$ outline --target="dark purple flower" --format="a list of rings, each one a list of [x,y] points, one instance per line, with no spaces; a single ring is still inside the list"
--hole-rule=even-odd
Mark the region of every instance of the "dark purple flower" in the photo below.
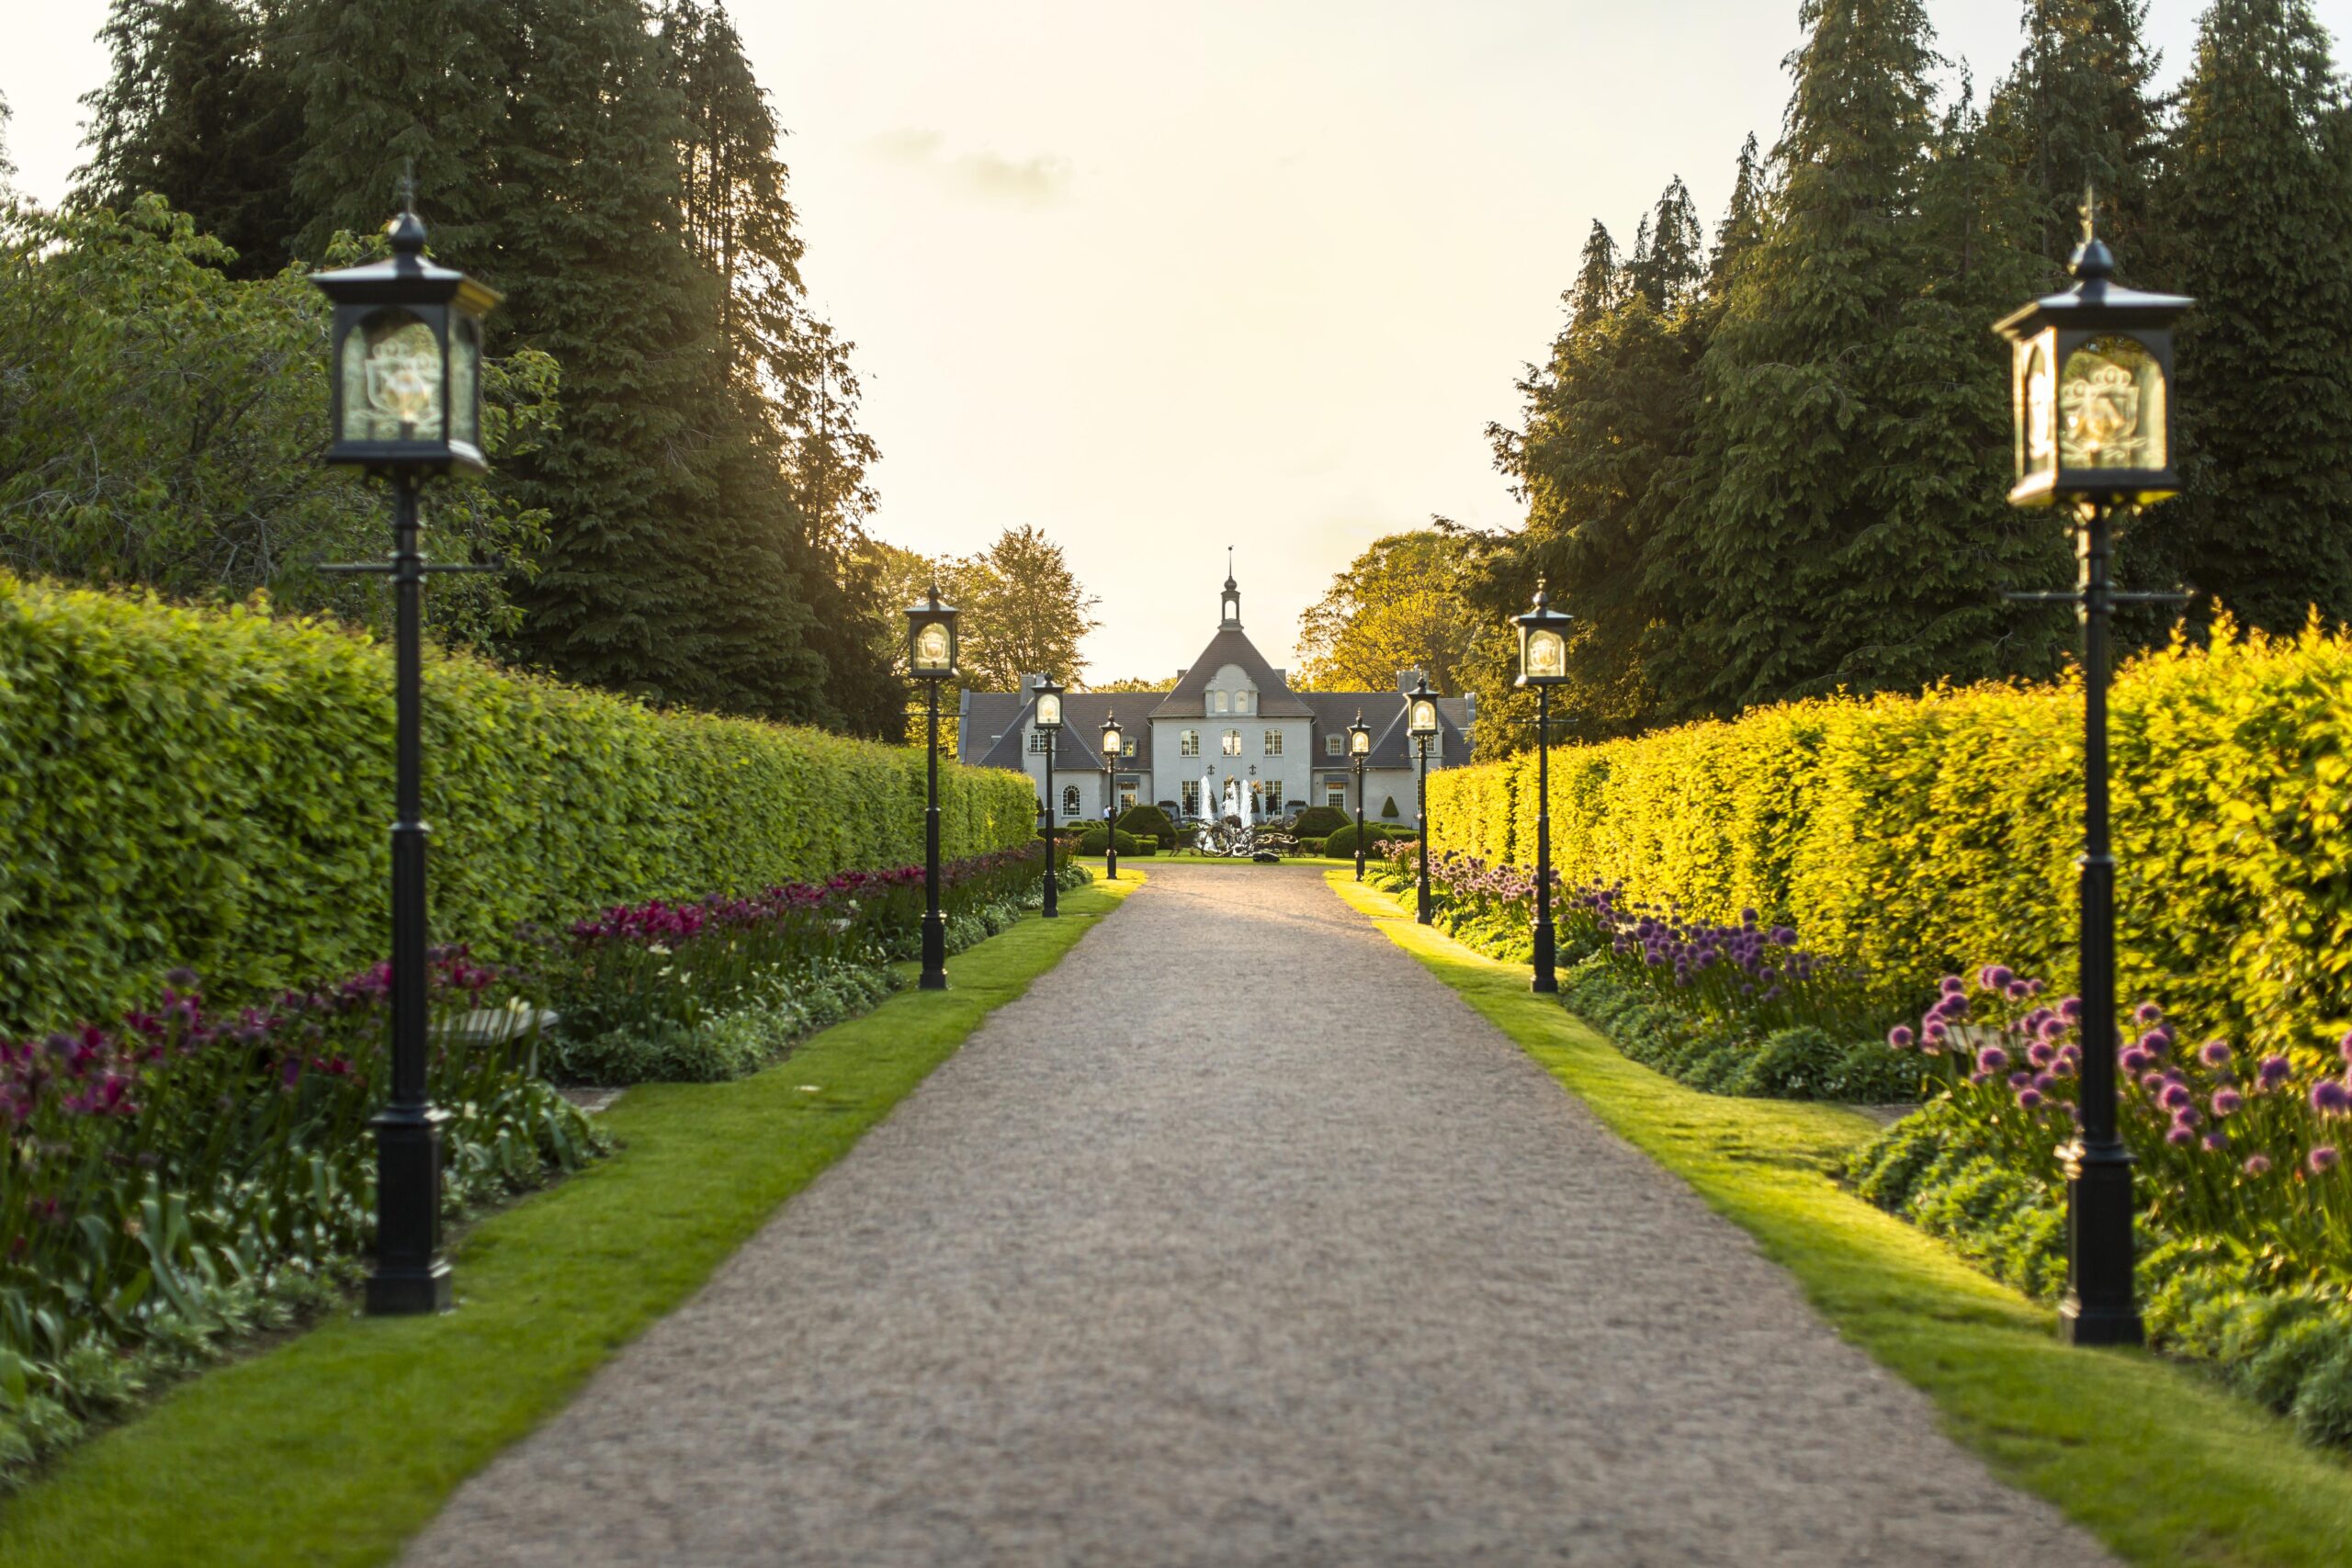
[[[2006,1069],[2009,1064],[2008,1054],[1998,1045],[1986,1045],[1978,1052],[1977,1060],[1979,1069],[1987,1074],[1997,1073]]]
[[[2272,1161],[2265,1155],[2257,1152],[2249,1156],[2244,1162],[2242,1168],[2245,1174],[2252,1177],[2258,1177],[2267,1174],[2272,1167]]]
[[[1985,966],[1979,974],[1980,988],[1989,992],[2003,992],[2015,976],[2009,969],[2003,965],[1995,964]]]
[[[2333,1168],[2338,1161],[2338,1152],[2335,1145],[2323,1145],[2313,1146],[2309,1152],[2307,1158],[2308,1168],[2314,1173],[2324,1173]]]
[[[1910,1050],[1917,1041],[1914,1032],[1908,1026],[1898,1025],[1889,1031],[1887,1043],[1895,1050]]]
[[[2229,1066],[2233,1058],[2233,1051],[2225,1040],[2215,1039],[2207,1041],[2199,1050],[2199,1059],[2209,1066],[2218,1067]]]
[[[2166,1082],[2158,1095],[2159,1102],[2166,1108],[2176,1110],[2188,1106],[2191,1103],[2192,1096],[2186,1085],[2177,1082]]]
[[[2162,1010],[2152,1000],[2144,1000],[2134,1009],[2133,1016],[2136,1022],[2144,1027],[2159,1023],[2163,1017]]]
[[[2195,1141],[2197,1135],[2189,1127],[2176,1123],[2165,1134],[2165,1140],[2167,1145],[2177,1147],[2188,1145]]]
[[[2262,1060],[2257,1070],[2257,1082],[2263,1089],[2277,1089],[2291,1076],[2291,1064],[2284,1055],[2275,1055]]]
[[[2309,1098],[2312,1109],[2323,1115],[2339,1115],[2352,1110],[2352,1090],[2340,1081],[2332,1078],[2322,1080],[2312,1088]]]
[[[1939,980],[1939,988],[1940,994],[1949,994],[1965,991],[1965,983],[1959,976],[1946,976]]]
[[[2143,1071],[2149,1067],[2154,1059],[2149,1053],[2135,1044],[2125,1048],[2119,1057],[2120,1064],[2126,1072],[2136,1074]]]
[[[2069,997],[2062,999],[2058,1008],[2059,1016],[2069,1023],[2078,1023],[2081,1018],[2082,1005],[2079,997]]]
[[[2243,1108],[2244,1101],[2243,1097],[2235,1089],[2225,1088],[2216,1090],[2211,1100],[2211,1109],[2216,1116],[2225,1116],[2234,1113]]]
[[[2031,1110],[2039,1108],[2044,1102],[2044,1097],[2041,1091],[2031,1087],[2027,1087],[2018,1091],[2017,1101],[2021,1108]]]
[[[2230,1141],[2227,1133],[2217,1130],[2206,1134],[2202,1140],[2201,1146],[2208,1152],[2218,1152],[2227,1149]]]

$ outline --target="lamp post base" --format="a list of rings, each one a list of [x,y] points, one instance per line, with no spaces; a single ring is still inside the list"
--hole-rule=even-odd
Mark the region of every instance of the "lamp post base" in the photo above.
[[[1555,969],[1555,938],[1554,930],[1548,920],[1537,925],[1533,934],[1533,973],[1531,990],[1539,994],[1555,994],[1558,989]]]
[[[2070,1244],[2069,1283],[2059,1313],[2070,1343],[2084,1347],[2144,1344],[2144,1328],[2133,1300],[2132,1221],[2130,1155],[2118,1144],[2098,1148],[2076,1140],[2057,1151],[2066,1179]]]
[[[423,1315],[449,1311],[454,1303],[449,1266],[439,1254],[442,1129],[448,1112],[420,1106],[389,1106],[373,1120],[379,1157],[378,1234],[376,1254],[363,1290],[367,1315]]]

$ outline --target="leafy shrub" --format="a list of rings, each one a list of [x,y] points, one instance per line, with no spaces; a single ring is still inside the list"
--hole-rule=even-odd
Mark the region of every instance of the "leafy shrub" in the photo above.
[[[1401,816],[1395,798],[1392,795],[1385,799],[1379,814],[1381,818],[1387,819],[1396,819]]]
[[[1920,697],[1826,698],[1754,709],[1738,717],[1551,752],[1553,863],[1566,885],[1613,884],[1719,922],[1747,908],[1802,927],[1815,950],[1913,991],[1989,953],[2033,973],[2072,974],[2082,758],[2078,685],[1939,688]],[[2313,631],[2292,638],[2233,637],[2224,628],[2209,647],[2178,646],[2133,660],[2117,673],[2111,703],[2120,991],[2158,995],[2201,1036],[2224,1034],[2257,1052],[2324,1052],[2352,1010],[2352,968],[2338,962],[2352,934],[2352,835],[2338,807],[2352,773],[2352,637]],[[1536,760],[1531,753],[1430,775],[1433,845],[1521,867],[1531,863]]]
[[[1302,837],[1297,840],[1298,846],[1303,854],[1312,857],[1317,856],[1323,856],[1327,854],[1327,840],[1319,837]]]
[[[0,856],[0,1032],[20,1032],[123,1013],[157,989],[167,968],[193,967],[219,1001],[240,1004],[375,962],[388,925],[389,847],[381,826],[392,795],[391,679],[388,650],[337,627],[246,610],[197,611],[133,597],[29,584],[0,574],[0,842],[41,850]],[[498,963],[519,957],[518,929],[560,926],[625,898],[722,896],[922,858],[923,753],[762,722],[652,711],[626,698],[501,671],[470,657],[427,654],[425,806],[434,828],[435,933]],[[945,766],[941,770],[943,852],[952,860],[1034,840],[1034,786],[1021,774]]]
[[[1157,846],[1174,847],[1178,832],[1173,822],[1159,806],[1144,803],[1130,808],[1117,819],[1115,826],[1140,840],[1148,838]]]
[[[1114,842],[1118,854],[1132,855],[1144,853],[1136,838],[1124,830],[1115,830],[1115,839],[1112,839],[1103,825],[1098,822],[1090,826],[1080,838],[1078,848],[1080,853],[1088,856],[1100,856],[1105,853],[1105,842]]]
[[[1348,813],[1328,806],[1311,806],[1300,810],[1290,830],[1303,840],[1308,838],[1327,838],[1342,826],[1351,825],[1351,818]]]
[[[1418,837],[1412,829],[1374,822],[1365,826],[1364,840],[1368,847],[1389,841],[1414,842]],[[1355,852],[1356,832],[1351,821],[1334,831],[1325,840],[1324,854],[1339,858],[1352,858]]]

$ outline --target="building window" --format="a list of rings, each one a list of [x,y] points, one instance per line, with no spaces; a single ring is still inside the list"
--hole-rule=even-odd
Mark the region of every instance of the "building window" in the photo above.
[[[1343,784],[1328,784],[1327,789],[1327,807],[1344,811],[1347,807],[1347,787]]]
[[[1076,785],[1066,787],[1063,797],[1063,815],[1070,818],[1080,815],[1081,809],[1080,791]]]
[[[1119,793],[1119,797],[1122,813],[1134,808],[1137,803],[1137,793],[1136,787],[1123,786]]]
[[[1344,755],[1344,738],[1337,734],[1325,736],[1325,747],[1326,756],[1338,757]]]
[[[1238,729],[1227,729],[1223,733],[1222,739],[1223,754],[1233,757],[1241,755],[1241,737]]]
[[[1280,817],[1283,808],[1283,786],[1280,780],[1265,781],[1263,787],[1264,812],[1267,816]]]
[[[1211,712],[1223,713],[1228,711],[1228,694],[1222,691],[1217,691],[1211,694]]]
[[[1182,755],[1187,757],[1197,757],[1200,753],[1200,732],[1194,729],[1187,729],[1181,732],[1180,750]]]
[[[1238,691],[1234,694],[1234,711],[1238,714],[1246,714],[1251,711],[1251,693],[1245,691]]]
[[[1182,815],[1188,818],[1196,818],[1199,814],[1199,784],[1193,781],[1184,781],[1181,787]]]
[[[1044,730],[1033,730],[1030,734],[1028,750],[1035,754],[1044,754],[1047,750],[1048,736]]]
[[[1268,756],[1278,756],[1282,754],[1282,733],[1274,728],[1264,731],[1262,754]]]

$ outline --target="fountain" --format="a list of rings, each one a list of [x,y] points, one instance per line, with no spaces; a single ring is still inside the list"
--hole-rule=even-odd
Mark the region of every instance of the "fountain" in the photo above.
[[[1200,793],[1204,813],[1196,826],[1194,846],[1200,853],[1213,857],[1273,861],[1298,851],[1294,837],[1260,825],[1255,799],[1239,778],[1228,780],[1220,796],[1213,770],[1204,775]]]

